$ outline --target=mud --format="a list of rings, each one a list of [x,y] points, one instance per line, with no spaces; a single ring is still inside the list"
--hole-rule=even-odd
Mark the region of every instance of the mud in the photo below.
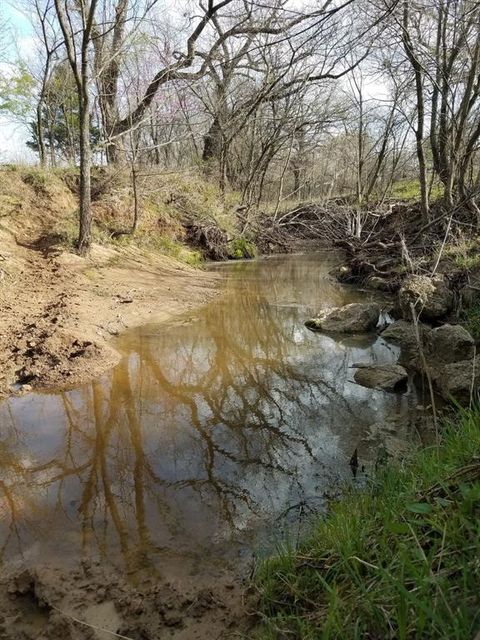
[[[219,277],[183,265],[163,256],[137,252],[133,249],[117,249],[95,246],[89,258],[82,258],[40,238],[29,245],[0,229],[0,238],[4,260],[0,266],[0,396],[15,392],[29,391],[33,388],[66,388],[97,377],[120,359],[111,339],[129,327],[151,321],[161,321],[205,303],[215,295]]]
[[[219,574],[215,583],[203,586],[196,581],[181,580],[177,583],[163,580],[161,576],[135,577],[130,581],[115,571],[107,569],[99,563],[83,562],[78,568],[69,570],[40,566],[12,572],[0,581],[0,637],[5,640],[106,640],[117,637],[133,640],[157,640],[162,637],[177,640],[202,640],[227,639],[248,631],[254,622],[253,616],[249,616],[245,602],[245,586],[242,580]]]

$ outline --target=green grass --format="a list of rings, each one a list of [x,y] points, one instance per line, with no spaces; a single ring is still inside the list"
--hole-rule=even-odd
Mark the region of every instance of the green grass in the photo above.
[[[200,267],[203,263],[202,255],[197,251],[191,249],[185,245],[167,236],[159,235],[153,239],[149,246],[154,249],[179,261],[194,267]]]
[[[476,299],[463,313],[462,324],[471,335],[477,343],[480,342],[480,300]]]
[[[457,421],[446,425],[439,448],[433,447],[419,451],[408,461],[395,464],[378,473],[367,490],[350,492],[343,500],[333,505],[328,517],[319,519],[310,536],[298,549],[285,549],[277,556],[263,562],[257,572],[256,585],[260,593],[260,614],[263,621],[258,637],[266,640],[296,638],[304,640],[323,639],[459,639],[475,638],[480,629],[480,410],[461,414]]]
[[[50,176],[47,171],[39,167],[28,167],[23,170],[22,177],[23,182],[33,188],[38,195],[49,195],[49,191],[48,188],[51,181]]]
[[[236,259],[240,259],[247,258],[245,259],[254,258],[257,254],[257,249],[254,243],[243,236],[239,236],[234,238],[231,244],[230,251],[232,258]]]
[[[419,180],[413,179],[403,179],[396,182],[392,185],[391,194],[392,197],[403,201],[420,201],[420,184]],[[430,200],[434,201],[442,197],[443,193],[443,186],[439,183],[434,183],[430,193]]]
[[[480,237],[471,237],[467,239],[463,238],[451,243],[446,247],[445,254],[453,263],[457,267],[465,271],[471,272],[480,269]]]

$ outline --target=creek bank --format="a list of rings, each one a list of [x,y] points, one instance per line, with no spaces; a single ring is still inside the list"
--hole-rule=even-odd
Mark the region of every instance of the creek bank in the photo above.
[[[398,364],[405,367],[414,374],[431,380],[436,391],[443,399],[468,404],[480,394],[480,381],[475,361],[476,349],[475,339],[459,322],[460,310],[476,304],[478,296],[472,295],[477,287],[465,283],[464,279],[456,274],[437,273],[433,275],[421,274],[400,275],[397,271],[394,276],[383,275],[384,283],[390,281],[390,286],[381,286],[367,277],[366,283],[376,289],[396,291],[391,310],[391,314],[396,320],[381,333],[382,338],[399,346],[401,350]],[[358,273],[354,278],[351,264],[338,266],[330,273],[341,281],[358,281]],[[340,315],[337,310],[336,317]]]
[[[445,324],[435,328],[430,327],[422,323],[410,323],[400,320],[395,322],[380,333],[381,337],[398,345],[401,349],[399,359],[400,363],[422,378],[426,377],[430,379],[436,392],[445,400],[458,402],[463,405],[467,405],[478,396],[480,389],[480,380],[478,364],[476,358],[476,348],[475,341],[466,329],[459,325]]]
[[[380,319],[380,307],[374,303],[354,303],[345,306],[322,310],[317,317],[306,321],[305,325],[313,331],[331,333],[369,333],[377,326],[379,330],[379,334],[383,339],[400,347],[400,352],[397,364],[385,363],[360,363],[352,366],[357,369],[353,377],[356,383],[369,388],[403,394],[407,391],[409,374],[430,379],[437,393],[445,400],[452,400],[468,405],[480,392],[480,366],[476,359],[476,348],[475,341],[466,329],[460,325],[444,324],[437,327],[432,327],[421,322],[408,322],[404,320],[396,320],[385,328],[378,327]]]
[[[478,535],[478,497],[480,490],[480,411],[469,411],[443,425],[438,445],[419,450],[406,461],[390,463],[379,468],[371,482],[360,490],[353,490],[340,501],[332,505],[328,517],[316,517],[309,536],[296,547],[286,546],[280,554],[265,561],[258,568],[256,578],[262,624],[258,638],[267,640],[288,637],[321,638],[429,638],[433,640],[477,637],[480,600],[478,585],[478,557],[480,553],[480,539]]]
[[[222,276],[190,267],[160,254],[128,248],[116,249],[95,245],[89,257],[83,258],[56,247],[43,247],[41,243],[24,246],[0,229],[0,240],[9,258],[8,273],[3,279],[0,291],[0,397],[11,393],[46,388],[67,388],[96,378],[116,364],[121,357],[111,340],[127,328],[151,322],[160,322],[204,304],[217,295]]]

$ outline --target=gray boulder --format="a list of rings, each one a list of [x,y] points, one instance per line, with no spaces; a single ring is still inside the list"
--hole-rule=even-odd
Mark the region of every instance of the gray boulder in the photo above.
[[[428,320],[434,320],[442,318],[451,311],[453,304],[453,293],[449,288],[443,275],[428,276],[422,275],[410,275],[404,282],[399,292],[399,306],[404,318],[412,319],[411,304],[414,305],[416,313],[422,318]]]
[[[356,383],[368,388],[379,389],[391,392],[406,392],[408,383],[408,375],[405,369],[401,366],[397,364],[374,364],[370,365],[364,364],[358,364],[353,366],[358,368],[354,375],[354,379]]]
[[[315,331],[333,332],[353,334],[374,331],[377,325],[380,314],[380,308],[378,303],[354,303],[339,307],[322,310],[316,318],[308,320],[305,324],[310,330]]]
[[[442,397],[448,400],[452,398],[464,405],[468,405],[473,395],[473,399],[478,395],[480,388],[480,360],[475,360],[471,359],[445,365],[438,373],[435,379],[435,384]]]
[[[403,320],[397,320],[388,326],[381,333],[381,337],[388,341],[401,347],[402,350],[413,351],[417,350],[418,346],[417,332],[414,323]],[[418,327],[418,333],[423,346],[428,340],[432,330],[427,326],[419,322]]]
[[[459,325],[454,325],[446,324],[435,329],[431,333],[431,357],[437,361],[445,363],[452,363],[472,359],[475,353],[475,341],[467,330]]]

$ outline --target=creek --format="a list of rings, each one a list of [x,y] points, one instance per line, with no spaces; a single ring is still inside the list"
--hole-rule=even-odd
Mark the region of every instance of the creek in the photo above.
[[[313,334],[303,324],[318,309],[369,299],[366,293],[336,282],[327,275],[337,260],[322,253],[276,257],[212,266],[225,275],[224,292],[207,306],[163,324],[142,326],[115,339],[123,358],[115,368],[100,379],[69,391],[36,393],[8,399],[0,407],[0,558],[3,562],[23,560],[70,564],[85,556],[111,562],[129,572],[160,566],[164,575],[204,574],[214,567],[247,563],[254,553],[261,553],[286,536],[298,536],[299,528],[352,478],[349,460],[357,448],[360,465],[373,465],[379,452],[378,426],[393,421],[396,427],[388,433],[392,443],[406,443],[417,437],[418,397],[413,384],[402,396],[364,388],[353,382],[353,362],[396,362],[398,350],[378,336],[340,336]]]

